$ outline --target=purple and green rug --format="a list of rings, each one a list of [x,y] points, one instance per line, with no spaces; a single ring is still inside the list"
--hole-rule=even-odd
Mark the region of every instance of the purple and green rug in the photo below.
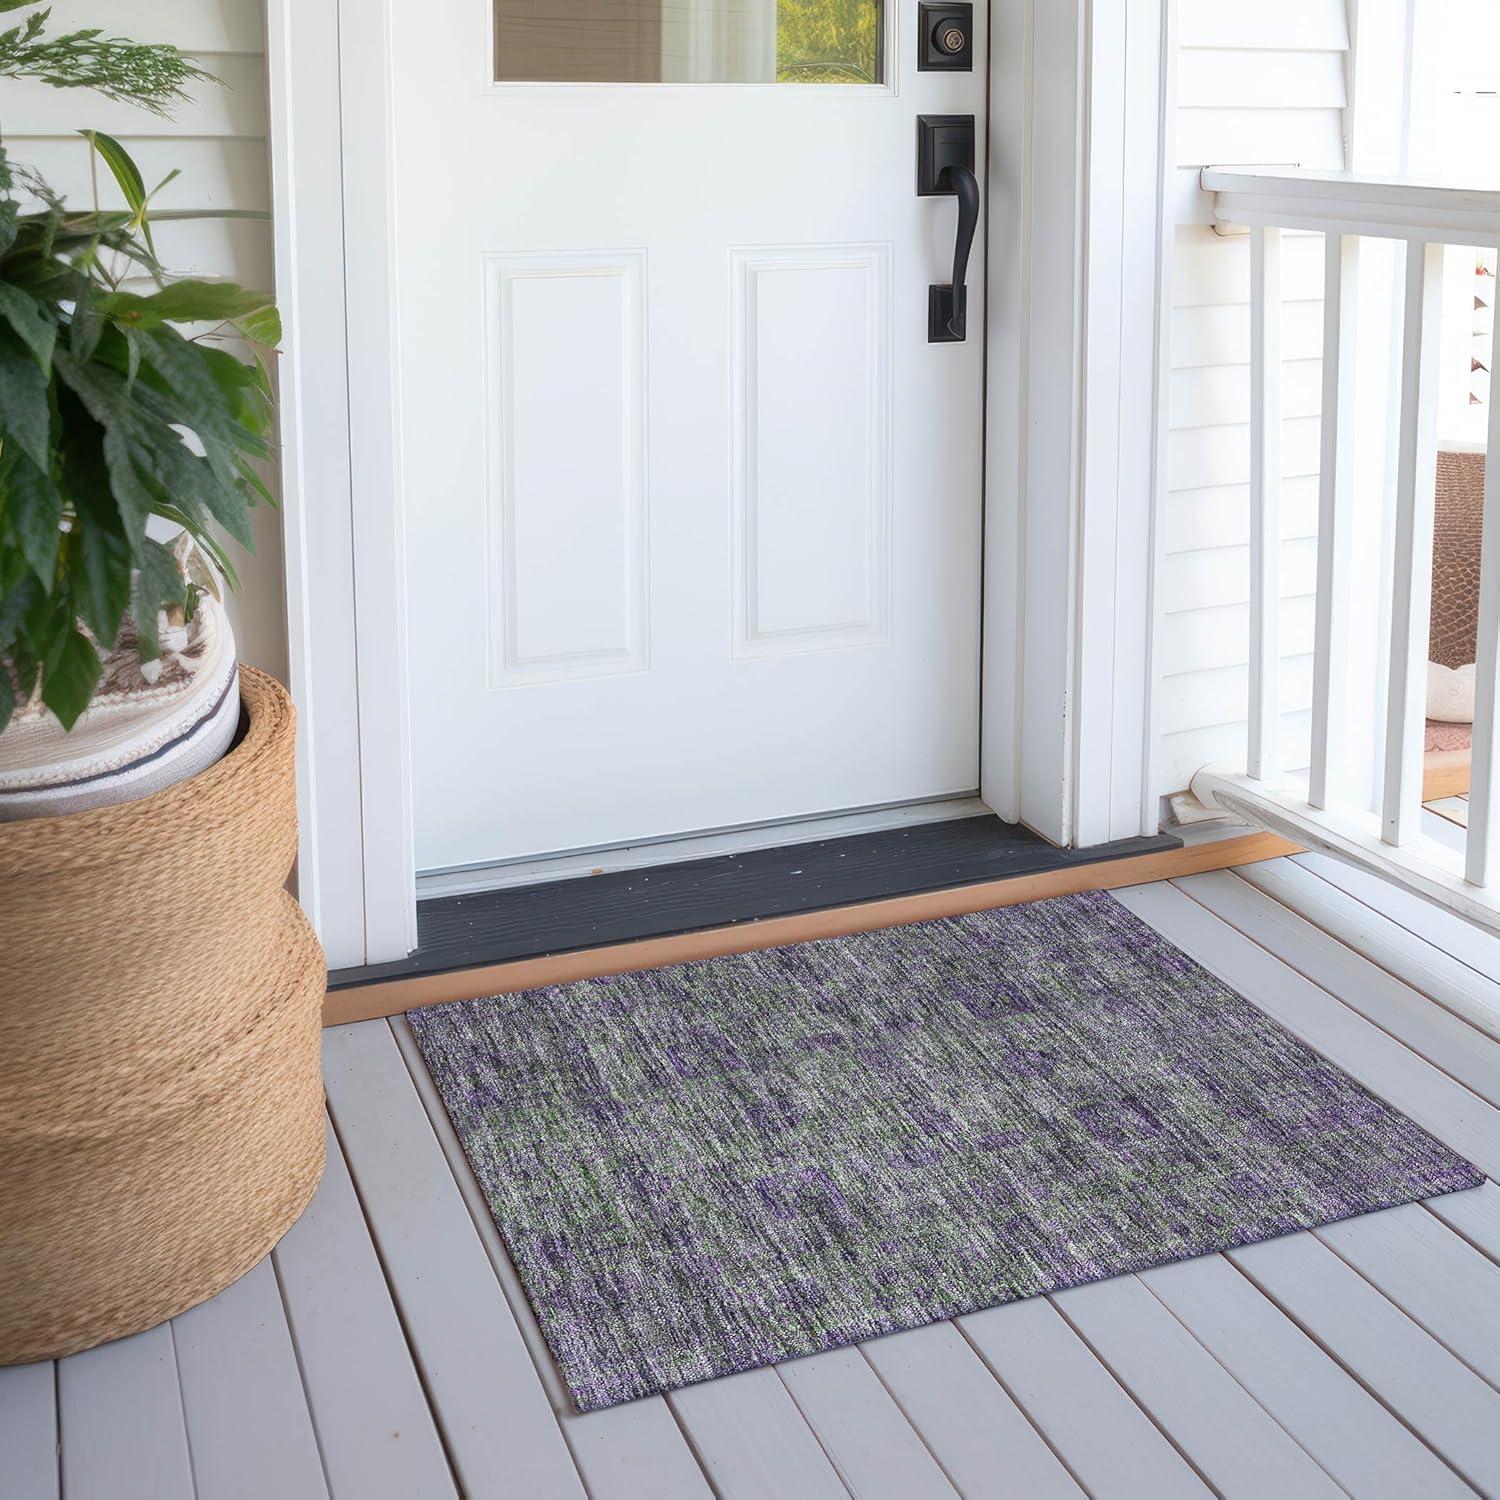
[[[1307,1047],[1101,892],[409,1013],[410,1022],[573,1397],[584,1411],[1022,1298],[1251,1242],[1480,1183],[1482,1173]]]

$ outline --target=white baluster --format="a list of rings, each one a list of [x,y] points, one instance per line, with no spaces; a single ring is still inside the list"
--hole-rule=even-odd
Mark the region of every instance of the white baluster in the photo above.
[[[1251,342],[1250,613],[1247,774],[1254,779],[1273,779],[1279,772],[1280,733],[1279,688],[1281,405],[1281,230],[1265,226],[1251,230],[1250,338]]]
[[[1407,248],[1394,548],[1394,574],[1384,775],[1382,836],[1387,843],[1400,846],[1420,835],[1436,466],[1436,414],[1444,245],[1411,241]]]
[[[1500,398],[1493,381],[1490,388],[1476,669],[1475,714],[1473,728],[1466,867],[1466,879],[1477,886],[1494,884],[1500,871],[1500,734],[1497,730],[1497,707],[1500,703]],[[1496,338],[1494,348],[1500,349],[1500,337]]]
[[[1330,232],[1325,237],[1324,319],[1318,546],[1311,756],[1309,804],[1324,809],[1338,793],[1347,681],[1351,531],[1349,496],[1353,457],[1355,350],[1359,238]]]

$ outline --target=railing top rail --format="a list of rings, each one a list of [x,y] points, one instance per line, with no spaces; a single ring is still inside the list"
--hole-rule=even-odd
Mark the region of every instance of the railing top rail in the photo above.
[[[1221,224],[1297,228],[1412,240],[1485,245],[1500,244],[1500,189],[1480,189],[1402,178],[1279,167],[1205,167],[1199,176],[1203,190],[1214,195],[1214,218]]]

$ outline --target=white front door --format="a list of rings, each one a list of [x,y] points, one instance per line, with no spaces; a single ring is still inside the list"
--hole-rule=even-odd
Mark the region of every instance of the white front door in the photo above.
[[[974,116],[978,182],[984,182],[986,6],[974,6],[973,71],[921,71],[918,0],[397,0],[392,64],[400,385],[418,868],[432,870],[969,792],[978,785],[984,226],[969,266],[966,340],[929,342],[929,286],[952,281],[956,198],[916,194],[918,115]]]

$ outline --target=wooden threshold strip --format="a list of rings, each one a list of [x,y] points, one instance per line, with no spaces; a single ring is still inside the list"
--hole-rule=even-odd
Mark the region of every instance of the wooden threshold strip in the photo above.
[[[412,976],[330,991],[324,1001],[323,1024],[329,1026],[396,1015],[415,1007],[463,1000],[878,929],[934,918],[960,915],[1088,890],[1108,889],[1176,878],[1301,853],[1300,847],[1270,833],[1256,833],[1148,854],[744,923],[427,975]]]

